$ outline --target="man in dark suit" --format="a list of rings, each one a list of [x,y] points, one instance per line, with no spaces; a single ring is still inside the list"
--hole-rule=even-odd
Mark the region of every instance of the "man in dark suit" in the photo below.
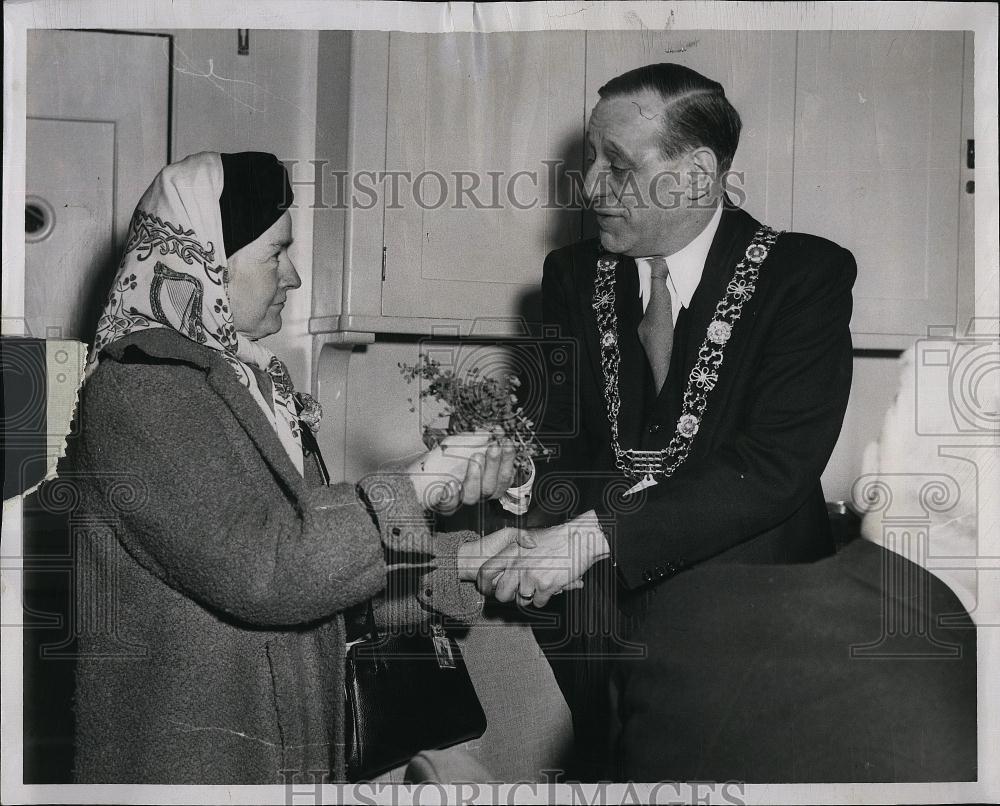
[[[617,600],[613,610],[640,615],[659,582],[706,560],[777,563],[810,561],[833,552],[820,476],[837,440],[848,400],[852,366],[850,322],[856,265],[849,251],[814,235],[774,232],[734,205],[725,193],[723,180],[737,147],[741,122],[720,85],[679,64],[658,64],[625,73],[602,87],[588,126],[585,189],[601,234],[550,253],[542,280],[544,319],[577,346],[576,375],[550,390],[541,437],[556,449],[556,459],[540,470],[535,486],[534,547],[512,546],[483,565],[479,585],[503,600],[544,607],[552,596],[585,574],[584,589],[560,596],[562,633],[550,640],[537,631],[575,714],[578,743],[595,748],[605,722],[598,707],[606,668],[592,659],[608,647],[594,644],[595,618],[573,618],[569,611],[591,612],[595,601]],[[611,645],[629,638],[620,622],[612,618]],[[557,649],[570,649],[568,662],[559,662]]]

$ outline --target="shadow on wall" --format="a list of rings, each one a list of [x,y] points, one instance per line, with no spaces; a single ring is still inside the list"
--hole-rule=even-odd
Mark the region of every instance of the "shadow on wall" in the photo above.
[[[108,242],[95,261],[91,279],[85,286],[79,308],[75,313],[76,320],[72,324],[74,332],[70,337],[78,339],[89,345],[93,344],[99,321],[110,294],[120,264],[122,247],[112,242]]]
[[[31,265],[30,244],[26,262],[25,321],[27,334],[39,338],[73,339],[92,345],[96,334],[98,322],[109,296],[120,262],[121,248],[110,238],[95,250],[80,273],[80,279],[75,281],[76,292],[65,288],[66,278],[62,273],[67,271],[65,263],[47,267]],[[66,251],[72,253],[71,245]]]
[[[536,330],[535,326],[542,322],[542,304],[541,285],[543,264],[547,253],[583,238],[593,237],[597,232],[596,220],[592,212],[581,207],[584,158],[584,135],[578,133],[565,136],[560,146],[557,158],[562,166],[557,175],[555,200],[549,199],[560,205],[557,213],[550,217],[550,226],[538,258],[536,284],[525,288],[520,294],[513,314],[528,324],[532,332]]]

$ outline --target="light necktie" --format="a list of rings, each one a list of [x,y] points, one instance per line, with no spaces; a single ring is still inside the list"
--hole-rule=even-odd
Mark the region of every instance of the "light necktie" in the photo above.
[[[659,393],[667,376],[671,357],[673,338],[673,322],[671,294],[665,282],[669,272],[666,258],[658,257],[650,259],[651,276],[650,281],[650,294],[644,317],[636,330],[647,356],[652,372],[657,394]]]

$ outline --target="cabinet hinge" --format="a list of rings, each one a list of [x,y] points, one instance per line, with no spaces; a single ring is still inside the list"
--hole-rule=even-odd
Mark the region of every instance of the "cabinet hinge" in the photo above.
[[[382,252],[381,275],[381,279],[383,283],[386,278],[386,257],[387,247],[383,246]]]

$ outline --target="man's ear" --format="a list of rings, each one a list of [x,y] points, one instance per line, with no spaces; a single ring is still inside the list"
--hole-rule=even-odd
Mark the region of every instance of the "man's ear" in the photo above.
[[[688,165],[686,194],[689,199],[693,201],[705,198],[711,193],[718,176],[718,161],[713,151],[706,147],[698,147],[688,154],[687,161]]]

